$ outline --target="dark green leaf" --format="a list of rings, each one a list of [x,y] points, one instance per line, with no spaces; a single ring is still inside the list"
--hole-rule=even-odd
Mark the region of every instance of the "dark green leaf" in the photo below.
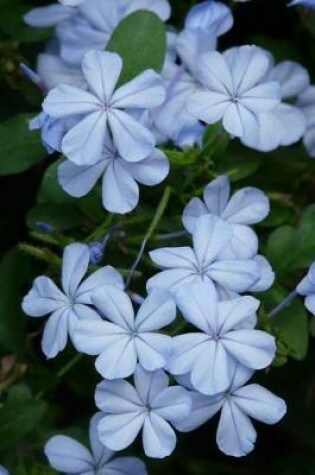
[[[7,175],[20,173],[30,168],[45,158],[46,154],[41,143],[40,134],[36,131],[30,131],[28,127],[28,122],[31,116],[24,114],[19,114],[0,124],[0,175]]]
[[[6,254],[0,263],[0,346],[3,351],[11,351],[21,354],[24,350],[26,342],[25,325],[27,317],[23,313],[21,309],[21,301],[24,291],[24,287],[33,275],[33,267],[29,258],[21,253],[16,249],[13,249]]]
[[[159,72],[162,68],[164,63],[166,48],[166,31],[163,22],[152,12],[142,10],[131,14],[122,21],[114,31],[106,49],[112,52],[118,53],[123,58],[123,70],[118,84],[122,84],[132,79],[147,69],[153,69]]]
[[[215,160],[225,153],[229,144],[231,139],[229,135],[223,128],[221,122],[208,126],[205,131],[203,137],[203,144],[202,153],[206,156]]]

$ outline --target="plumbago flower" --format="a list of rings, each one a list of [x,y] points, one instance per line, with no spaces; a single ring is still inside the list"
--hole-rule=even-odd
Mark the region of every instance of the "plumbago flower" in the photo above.
[[[82,197],[89,193],[99,179],[102,177],[102,199],[104,208],[111,212],[123,214],[131,211],[137,206],[139,199],[139,189],[137,182],[144,184],[148,186],[153,186],[163,181],[169,173],[169,163],[164,153],[155,148],[145,159],[134,163],[129,162],[123,158],[115,148],[109,135],[108,136],[103,151],[102,158],[94,165],[79,166],[68,160],[63,162],[58,168],[58,180],[63,189],[72,196],[77,197]]]
[[[97,413],[91,418],[89,430],[89,434],[91,450],[89,450],[83,445],[70,437],[59,435],[53,437],[45,444],[45,454],[52,468],[63,473],[81,475],[111,475],[114,473],[121,475],[147,475],[144,463],[140,459],[133,457],[121,457],[115,458],[115,453],[107,448],[100,442],[97,432],[97,426],[102,416],[102,413]]]
[[[123,64],[120,56],[114,53],[95,51],[89,51],[85,56],[82,62],[82,70],[89,86],[88,91],[67,85],[62,85],[50,91],[42,104],[44,112],[55,119],[61,119],[80,115],[81,117],[78,123],[66,133],[62,141],[62,152],[77,165],[94,165],[101,160],[108,129],[112,135],[114,144],[122,157],[129,162],[135,162],[145,159],[153,150],[155,146],[155,140],[153,134],[146,128],[135,120],[128,110],[132,109],[143,109],[155,107],[161,104],[165,98],[165,93],[160,76],[152,70],[148,70],[141,74],[131,81],[114,91],[121,73]]]
[[[251,418],[267,424],[274,424],[280,421],[286,413],[286,405],[284,401],[263,387],[257,384],[253,384],[245,385],[252,375],[253,371],[241,365],[237,365],[234,369],[231,383],[228,389],[223,393],[212,396],[206,396],[194,391],[187,375],[177,378],[179,383],[191,390],[190,395],[192,399],[192,409],[189,418],[184,419],[179,422],[175,423],[176,429],[182,432],[188,432],[194,430],[205,423],[216,414],[221,411],[216,439],[219,449],[228,456],[241,457],[246,455],[254,449],[254,445],[256,441],[257,434],[251,422]]]
[[[98,425],[99,437],[102,443],[112,450],[121,450],[127,447],[134,441],[141,429],[144,452],[148,457],[163,458],[171,454],[176,447],[176,435],[171,426],[189,416],[192,402],[187,390],[179,386],[168,387],[169,379],[164,370],[157,370],[153,372],[148,372],[138,365],[134,374],[134,386],[125,380],[103,381],[97,386],[95,395],[96,405],[104,414]]]
[[[270,212],[270,206],[268,197],[259,189],[251,187],[247,187],[240,190],[231,196],[230,182],[227,176],[223,175],[208,183],[203,193],[203,201],[199,198],[192,198],[184,210],[183,215],[183,223],[185,227],[189,232],[193,232],[198,218],[207,214],[217,216],[230,224],[233,234],[231,241],[223,251],[223,255],[244,259],[252,258],[258,252],[258,238],[255,232],[248,226],[264,220]]]
[[[239,297],[230,301],[218,302],[214,286],[209,281],[184,287],[177,295],[177,304],[186,321],[198,328],[198,332],[184,334],[173,338],[172,353],[169,366],[170,372],[176,375],[191,373],[191,382],[195,389],[204,394],[213,395],[226,390],[230,385],[235,368],[238,363],[252,369],[262,369],[271,364],[276,352],[276,345],[274,337],[262,331],[253,329],[256,324],[256,312],[259,306],[259,301],[251,297]]]
[[[311,85],[305,91],[300,94],[298,98],[297,105],[301,110],[304,114],[306,118],[306,130],[303,139],[304,144],[309,154],[313,158],[315,158],[315,86]]]
[[[145,370],[152,371],[165,367],[169,361],[172,340],[171,336],[155,333],[160,329],[171,323],[176,318],[176,308],[174,300],[168,292],[159,290],[154,291],[145,299],[136,316],[130,299],[126,293],[117,288],[112,287],[107,289],[102,289],[99,295],[92,298],[95,306],[109,321],[100,320],[79,322],[75,329],[74,338],[75,345],[78,350],[91,355],[99,355],[95,362],[96,369],[106,379],[116,379],[128,377],[134,373],[138,361]]]
[[[272,111],[266,112],[259,115],[256,129],[243,136],[241,140],[243,144],[258,150],[266,152],[273,150],[280,146],[287,146],[299,141],[305,132],[306,126],[306,117],[302,110],[298,108],[297,104],[293,105],[293,100],[307,90],[310,82],[309,75],[306,69],[296,62],[290,61],[284,61],[271,68],[267,76],[270,81],[277,81],[281,89],[281,103],[275,107]]]
[[[95,272],[82,282],[82,280],[88,268],[90,256],[88,245],[76,243],[67,246],[63,252],[62,273],[62,292],[49,277],[43,276],[36,278],[30,291],[24,298],[22,304],[23,312],[32,317],[39,317],[50,315],[44,330],[42,342],[42,349],[47,358],[53,358],[66,347],[69,333],[71,340],[77,322],[82,319],[96,320],[101,318],[92,307],[92,297],[94,293],[109,286],[123,289],[124,285],[122,277],[115,269],[110,266],[104,267]]]
[[[296,289],[297,293],[301,295],[306,297],[305,300],[305,306],[311,314],[312,313],[315,317],[315,262],[310,267],[308,273],[298,285]]]
[[[166,269],[149,279],[147,283],[148,292],[155,288],[164,288],[176,294],[183,286],[197,282],[209,281],[215,284],[217,291],[226,290],[224,291],[241,293],[249,290],[254,286],[265,281],[265,272],[258,258],[252,259],[228,258],[222,257],[222,252],[230,243],[233,237],[232,226],[216,216],[207,214],[197,219],[192,235],[193,247],[162,248],[150,252],[151,259],[160,267]],[[259,285],[257,290],[263,290]],[[270,287],[270,281],[266,287]]]
[[[187,110],[186,103],[189,96],[202,88],[197,79],[196,74],[199,55],[216,48],[218,38],[230,29],[233,23],[233,17],[230,9],[224,4],[210,0],[197,5],[190,9],[185,20],[184,30],[177,35],[176,44],[176,50],[182,64],[178,66],[174,63],[172,68],[167,71],[166,81],[167,97],[162,106],[153,111],[153,121],[158,130],[180,147],[201,143],[204,126],[200,124],[199,120]],[[176,122],[172,118],[176,116]]]
[[[188,110],[199,119],[209,124],[215,123],[222,119],[223,126],[227,132],[235,136],[240,137],[249,134],[256,128],[259,115],[275,108],[280,101],[280,86],[276,81],[263,80],[270,67],[270,57],[266,52],[256,46],[243,46],[230,49],[223,54],[212,51],[203,54],[199,59],[197,78],[204,87],[202,91],[194,93],[188,98],[187,105]]]

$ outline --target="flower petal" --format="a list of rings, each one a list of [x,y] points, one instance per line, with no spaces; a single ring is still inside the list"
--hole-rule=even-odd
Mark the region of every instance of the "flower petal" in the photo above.
[[[136,390],[131,384],[124,380],[108,381],[105,380],[97,385],[95,395],[96,406],[102,411],[109,414],[116,414],[118,415],[126,413],[134,414],[142,409],[143,404],[138,395]]]
[[[57,118],[67,117],[73,115],[93,113],[100,110],[101,105],[98,99],[92,94],[84,90],[68,85],[63,84],[51,90],[46,97],[43,103],[43,109],[45,113],[52,117]]]
[[[192,198],[189,202],[187,206],[185,207],[182,218],[184,227],[191,233],[193,232],[196,224],[197,219],[201,216],[207,214],[208,211],[207,208],[203,202],[200,198]]]
[[[139,361],[142,367],[148,371],[153,371],[158,369],[163,368],[168,364],[170,356],[171,351],[172,339],[170,336],[166,335],[151,333],[141,333],[135,338],[134,343]]]
[[[48,359],[51,359],[57,356],[57,354],[65,348],[67,344],[68,339],[68,335],[69,321],[71,317],[75,318],[73,312],[69,309],[61,309],[57,310],[50,316],[45,325],[41,344],[43,352]]]
[[[98,162],[96,165],[90,166],[80,166],[76,165],[69,160],[67,160],[58,165],[58,182],[67,193],[72,196],[78,198],[85,196],[90,192],[102,175],[106,167],[106,162],[102,161]]]
[[[169,455],[174,451],[176,444],[176,435],[174,431],[168,423],[154,412],[150,412],[148,416],[146,417],[143,428],[143,442],[144,450],[145,454],[149,457],[160,458],[164,458]]]
[[[103,287],[109,286],[113,286],[118,288],[122,290],[124,289],[124,282],[122,277],[120,273],[115,269],[111,266],[108,265],[98,270],[93,273],[86,279],[82,282],[77,291],[77,302],[88,304],[92,304],[92,298],[94,294],[99,293],[103,290]]]
[[[94,473],[94,461],[90,452],[82,444],[67,436],[58,435],[53,437],[46,443],[44,451],[52,468],[58,471],[64,472],[68,474],[88,473],[90,474]]]
[[[275,338],[265,332],[258,330],[244,329],[242,330],[236,330],[225,334],[221,340],[227,350],[237,361],[246,366],[253,369],[262,369],[270,365],[275,356],[276,350]]]
[[[253,286],[260,278],[260,272],[258,264],[253,260],[223,260],[212,263],[207,270],[207,275],[216,282],[229,290],[237,292],[244,292]]]
[[[250,296],[239,297],[239,298],[219,303],[218,307],[220,327],[220,333],[222,334],[230,331],[234,329],[242,328],[244,324],[248,324],[248,328],[253,328],[257,322],[257,318],[256,313],[260,305],[260,301]]]
[[[130,298],[125,292],[114,286],[106,286],[96,295],[92,299],[93,304],[98,308],[107,319],[126,330],[132,330],[134,326],[134,310]]]
[[[40,276],[35,279],[32,287],[28,294],[24,298],[22,302],[22,310],[28,315],[34,317],[41,317],[57,310],[67,305],[69,302],[67,298],[58,288],[50,278],[44,276]]]
[[[114,414],[105,415],[101,420],[98,427],[99,429],[99,435],[101,442],[115,452],[126,448],[135,440],[143,425],[146,417],[145,412],[129,412],[131,413]]]
[[[103,176],[102,193],[102,199],[104,208],[113,213],[125,214],[133,210],[137,206],[139,199],[139,187],[128,170],[117,160],[112,160],[109,164]]]
[[[111,109],[108,116],[109,125],[113,136],[113,140],[120,154],[126,161],[135,162],[142,160],[149,156],[152,152],[155,146],[155,139],[151,131],[135,120],[132,116],[121,110],[115,109]]]
[[[67,246],[64,251],[63,255],[62,274],[62,286],[64,291],[67,295],[75,300],[76,296],[77,289],[80,283],[88,268],[90,256],[88,246],[85,244],[75,243]]]
[[[86,53],[82,61],[82,70],[91,90],[103,104],[109,106],[113,93],[121,73],[123,65],[121,57],[118,54],[105,51],[92,50]]]
[[[251,187],[245,187],[235,193],[229,201],[222,214],[222,219],[228,219],[230,222],[239,224],[248,225],[256,224],[266,218],[270,211],[270,205],[268,197],[259,189]]]

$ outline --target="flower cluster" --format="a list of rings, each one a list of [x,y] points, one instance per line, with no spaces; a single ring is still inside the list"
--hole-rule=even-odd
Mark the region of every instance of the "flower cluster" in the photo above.
[[[36,27],[55,26],[55,39],[39,57],[37,68],[40,82],[48,93],[43,103],[43,112],[31,122],[31,128],[41,128],[44,145],[50,152],[56,150],[63,153],[67,159],[59,168],[59,183],[67,193],[75,197],[81,197],[87,194],[102,177],[103,207],[111,212],[125,214],[134,209],[139,201],[138,183],[153,186],[163,181],[169,173],[169,164],[165,154],[155,147],[169,141],[180,148],[200,144],[205,125],[222,121],[223,127],[231,137],[239,137],[243,144],[264,152],[295,143],[302,138],[311,156],[315,154],[315,129],[313,124],[314,96],[307,71],[300,65],[289,60],[276,64],[270,52],[254,46],[233,47],[221,53],[216,50],[219,38],[233,27],[233,17],[229,7],[219,2],[211,0],[200,3],[189,11],[182,31],[169,30],[167,50],[164,66],[160,74],[147,70],[123,86],[117,86],[124,62],[118,55],[104,50],[116,26],[131,13],[141,9],[150,10],[165,22],[170,16],[170,6],[167,0],[119,0],[86,0],[81,2],[68,1],[32,10],[24,17],[27,24]]]
[[[45,327],[43,338],[43,350],[47,357],[53,357],[66,346],[68,333],[77,351],[96,357],[95,368],[104,379],[96,388],[95,401],[100,413],[92,419],[92,455],[78,443],[59,435],[47,442],[46,453],[53,467],[70,473],[84,473],[83,468],[89,466],[92,472],[102,464],[124,464],[123,459],[111,459],[113,451],[119,451],[128,447],[142,430],[143,450],[148,457],[163,458],[173,453],[176,443],[176,431],[187,431],[195,429],[221,410],[217,438],[218,448],[228,455],[243,456],[253,449],[256,434],[249,417],[271,424],[281,420],[286,410],[285,403],[265,389],[255,384],[244,386],[255,370],[264,369],[270,365],[277,351],[274,336],[256,328],[259,302],[255,297],[239,293],[264,290],[271,286],[274,276],[266,259],[258,255],[257,237],[249,225],[263,220],[269,212],[269,199],[257,188],[243,188],[230,197],[230,185],[227,176],[220,176],[208,185],[204,192],[204,201],[194,198],[184,210],[183,221],[193,238],[193,247],[155,249],[150,254],[155,263],[167,269],[149,279],[147,283],[148,294],[136,311],[119,273],[109,266],[101,268],[82,281],[91,257],[88,245],[75,243],[67,246],[64,252],[62,271],[62,291],[47,277],[38,277],[22,304],[25,313],[34,317],[50,315]],[[183,317],[180,331],[167,329],[176,319],[177,309]],[[93,448],[97,437],[105,456],[96,455],[101,448]],[[169,386],[169,376],[175,377],[177,384]],[[133,377],[133,384],[125,379]],[[77,457],[80,461],[79,465],[74,465]]]

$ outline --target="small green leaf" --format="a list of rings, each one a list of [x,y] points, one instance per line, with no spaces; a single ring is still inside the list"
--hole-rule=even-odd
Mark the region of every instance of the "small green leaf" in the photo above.
[[[0,451],[13,450],[16,445],[27,436],[37,429],[46,411],[46,405],[43,401],[37,400],[31,397],[22,398],[16,397],[16,393],[11,399],[10,394],[6,403],[0,410]]]
[[[230,142],[230,136],[223,128],[221,122],[211,125],[207,126],[203,136],[203,143],[202,154],[209,158],[214,159],[214,160],[220,157],[225,153]]]
[[[28,127],[28,123],[30,116],[26,114],[19,114],[0,124],[0,175],[7,175],[20,173],[30,168],[45,158],[46,154],[41,142],[39,131],[30,131]]]
[[[151,12],[142,10],[131,14],[121,21],[113,33],[107,45],[106,50],[117,53],[123,58],[123,70],[119,82],[120,85],[132,79],[144,71],[152,68],[158,72],[162,69],[164,62],[166,50],[166,32],[164,23],[159,19],[157,15]]]
[[[0,263],[0,348],[4,351],[11,351],[20,354],[24,352],[26,341],[25,326],[26,318],[21,309],[21,301],[24,291],[24,286],[32,279],[34,267],[28,257],[22,254],[16,249],[11,249],[3,258]]]
[[[275,270],[279,273],[288,271],[294,269],[298,261],[299,247],[299,239],[298,234],[295,228],[285,225],[278,228],[270,234],[267,244],[266,254]]]
[[[272,331],[279,340],[280,345],[284,344],[287,349],[287,354],[293,358],[299,360],[304,359],[307,353],[309,336],[308,321],[308,316],[303,304],[302,300],[297,299],[275,316],[269,319],[269,324]],[[282,287],[278,285],[274,285],[268,292],[264,293],[262,298],[269,311],[277,306],[289,293]],[[282,351],[280,356],[284,356]]]

